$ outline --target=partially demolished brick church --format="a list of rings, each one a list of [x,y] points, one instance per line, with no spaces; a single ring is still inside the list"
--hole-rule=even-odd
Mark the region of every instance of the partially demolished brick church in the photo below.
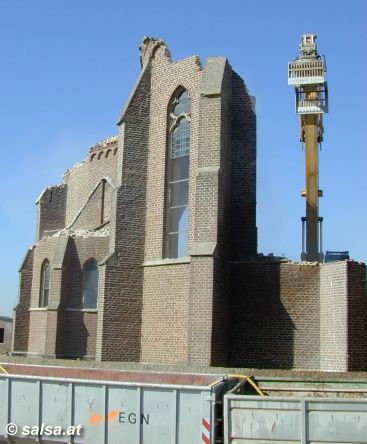
[[[86,159],[66,172],[60,185],[47,187],[37,201],[36,242],[27,252],[20,269],[19,298],[14,310],[15,320],[13,353],[22,355],[152,363],[333,370],[367,370],[367,304],[365,290],[365,265],[349,260],[327,264],[295,262],[258,255],[256,220],[256,126],[255,103],[241,78],[223,57],[208,58],[203,68],[197,56],[173,62],[164,41],[146,37],[141,44],[141,72],[120,116],[118,135],[93,145]]]

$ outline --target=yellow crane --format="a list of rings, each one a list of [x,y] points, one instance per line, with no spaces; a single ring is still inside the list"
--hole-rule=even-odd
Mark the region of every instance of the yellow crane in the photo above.
[[[305,189],[301,194],[306,200],[306,217],[302,217],[302,250],[301,259],[309,261],[323,261],[322,242],[322,219],[319,215],[319,199],[323,194],[319,187],[318,154],[318,148],[323,139],[323,122],[322,115],[328,111],[328,91],[324,76],[326,69],[325,58],[317,53],[315,34],[303,34],[301,40],[299,57],[288,63],[288,84],[295,86],[296,106],[296,113],[300,115],[300,140],[305,149],[305,177],[306,185]]]

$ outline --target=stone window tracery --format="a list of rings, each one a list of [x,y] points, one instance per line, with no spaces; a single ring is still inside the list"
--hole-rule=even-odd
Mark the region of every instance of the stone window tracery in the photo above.
[[[180,87],[174,95],[170,103],[168,111],[168,154],[166,176],[165,237],[164,255],[168,258],[175,258],[187,256],[188,214],[189,174],[190,138],[191,101],[187,91]]]

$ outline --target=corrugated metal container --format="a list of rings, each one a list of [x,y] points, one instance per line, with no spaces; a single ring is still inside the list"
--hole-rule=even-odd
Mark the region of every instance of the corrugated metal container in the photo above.
[[[225,379],[212,383],[219,375],[186,375],[175,374],[150,377],[148,373],[137,374],[132,378],[131,373],[125,375],[128,382],[92,379],[86,380],[34,375],[34,370],[32,375],[0,375],[0,440],[10,437],[12,443],[25,442],[39,442],[39,437],[30,434],[29,427],[36,433],[37,427],[42,428],[42,442],[70,442],[88,444],[182,444],[215,443],[222,434],[222,422],[217,420],[222,409],[221,403],[223,393],[233,386],[234,382]],[[45,426],[62,426],[62,433],[68,432],[69,425],[75,426],[82,425],[82,435],[71,438],[65,434],[61,436],[46,436],[50,429]],[[147,380],[152,379],[175,380],[176,383],[138,382],[127,379],[136,379]],[[12,436],[6,435],[6,426],[10,423],[15,424],[19,431],[10,430]],[[118,372],[119,379],[124,379],[124,375]],[[29,370],[25,365],[24,374]],[[56,372],[64,372],[59,367]],[[61,431],[56,427],[56,433]]]
[[[231,393],[224,395],[224,444],[300,444],[314,444],[329,443],[338,444],[367,443],[367,399],[361,399],[357,400],[332,398],[278,398],[238,395]]]
[[[10,374],[0,376],[0,442],[13,443],[32,442],[90,444],[215,444],[223,442],[227,444],[296,444],[338,444],[367,443],[367,381],[360,376],[356,379],[316,378],[312,379],[265,376],[257,378],[258,386],[243,375],[222,376],[222,375],[121,370],[102,368],[86,368],[80,364],[67,367],[52,365],[36,365],[7,363],[2,364]],[[50,436],[47,427],[59,427],[62,434],[79,424],[82,428],[82,434],[72,437],[67,434]],[[250,396],[242,393],[296,393],[297,397],[283,396]],[[6,435],[6,425],[13,423],[10,433]],[[14,435],[14,424],[18,430]],[[354,398],[341,397],[348,395]]]

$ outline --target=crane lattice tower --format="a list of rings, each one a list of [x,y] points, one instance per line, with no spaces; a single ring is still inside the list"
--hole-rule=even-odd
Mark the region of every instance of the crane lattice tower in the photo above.
[[[288,64],[288,84],[295,86],[296,104],[296,113],[300,115],[300,140],[305,149],[305,168],[306,186],[301,195],[306,199],[306,217],[302,217],[302,250],[301,259],[309,261],[323,261],[322,242],[322,219],[319,215],[319,199],[323,194],[319,187],[318,154],[318,150],[323,138],[323,114],[328,112],[328,91],[324,76],[326,69],[325,58],[317,53],[315,34],[306,34],[302,36],[299,56]]]

